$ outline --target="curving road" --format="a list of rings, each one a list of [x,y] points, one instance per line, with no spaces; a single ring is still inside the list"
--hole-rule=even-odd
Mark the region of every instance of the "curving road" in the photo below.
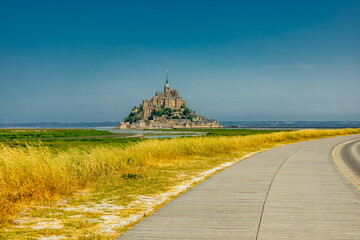
[[[355,139],[359,140],[342,145],[338,155],[345,162],[353,162],[359,155],[359,149],[360,135],[353,135],[296,143],[264,152],[249,158],[226,169],[193,188],[148,217],[118,238],[121,239],[267,239],[360,239],[360,191],[350,183],[333,162],[331,155],[333,148],[343,142]]]
[[[356,140],[349,141],[342,144],[336,149],[336,154],[339,159],[345,164],[345,168],[350,171],[358,178],[360,178],[360,139],[356,139]]]

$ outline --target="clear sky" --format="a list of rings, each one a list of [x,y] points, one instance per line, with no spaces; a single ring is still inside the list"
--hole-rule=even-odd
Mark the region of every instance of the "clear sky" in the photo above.
[[[123,119],[134,105],[140,104],[143,99],[150,99],[156,91],[162,90],[165,82],[165,71],[169,70],[169,82],[196,112],[218,120],[360,120],[360,0],[288,1],[225,1],[168,0],[164,1],[37,1],[0,0],[0,122],[77,121],[118,121]]]

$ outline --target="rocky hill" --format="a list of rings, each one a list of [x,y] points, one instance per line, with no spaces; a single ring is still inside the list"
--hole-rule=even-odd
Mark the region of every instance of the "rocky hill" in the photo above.
[[[130,113],[116,128],[121,129],[145,129],[168,128],[217,128],[222,127],[216,120],[210,119],[195,113],[195,112],[187,107],[185,102],[175,89],[171,89],[168,82],[168,75],[167,77],[163,92],[156,92],[155,96],[150,100],[145,100],[137,107],[133,107]]]

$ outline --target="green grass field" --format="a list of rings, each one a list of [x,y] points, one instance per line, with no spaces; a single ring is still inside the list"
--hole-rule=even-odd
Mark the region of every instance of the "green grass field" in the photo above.
[[[0,143],[11,146],[25,146],[30,143],[41,143],[45,146],[49,146],[54,150],[65,150],[74,147],[95,147],[101,144],[111,145],[112,146],[125,147],[138,142],[143,141],[143,139],[137,138],[124,138],[128,134],[115,134],[108,131],[89,129],[0,129]]]
[[[48,146],[55,150],[65,150],[74,147],[95,147],[101,144],[112,146],[116,146],[124,148],[130,145],[143,141],[150,140],[144,138],[130,137],[126,134],[115,134],[108,131],[89,129],[0,129],[0,143],[12,146],[25,146],[30,143],[34,143],[41,142],[43,145]],[[164,130],[157,130],[157,133],[153,134],[144,134],[144,136],[154,135],[177,134],[180,132],[193,132],[208,133],[203,136],[244,136],[258,134],[267,134],[275,132],[280,132],[280,130],[262,130],[240,129],[168,129]]]
[[[112,135],[114,134],[107,131],[103,131],[90,129],[0,129],[0,140],[29,140],[38,139],[61,138],[79,138],[93,136],[101,136]]]
[[[208,134],[205,136],[242,136],[258,134],[266,134],[283,131],[285,130],[263,130],[243,129],[223,129],[219,128],[221,129],[169,129],[157,130],[160,132],[204,132]]]

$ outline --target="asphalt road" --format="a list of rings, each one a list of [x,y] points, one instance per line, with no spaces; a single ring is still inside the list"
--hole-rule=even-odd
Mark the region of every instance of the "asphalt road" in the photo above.
[[[226,169],[203,182],[172,201],[119,237],[121,239],[258,239],[360,239],[360,191],[350,183],[333,162],[332,157],[332,149],[341,143],[354,139],[360,139],[360,135],[353,135],[296,143],[264,152],[249,158]],[[348,159],[353,159],[353,155],[359,156],[358,141],[341,148],[341,156]]]
[[[337,150],[338,157],[351,169],[353,173],[355,173],[358,178],[360,178],[360,139],[356,139],[358,140],[351,141],[344,144]]]

